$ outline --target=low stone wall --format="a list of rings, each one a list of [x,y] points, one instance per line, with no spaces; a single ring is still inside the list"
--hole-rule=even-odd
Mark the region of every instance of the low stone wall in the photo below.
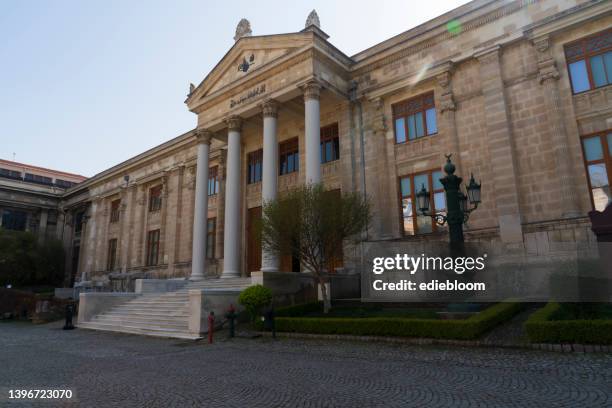
[[[238,313],[244,309],[238,303],[238,298],[242,289],[194,289],[189,291],[189,332],[193,334],[208,333],[208,316],[212,310],[215,315],[215,327],[220,326],[225,320],[225,314],[232,304]]]
[[[101,313],[115,306],[122,304],[141,295],[133,293],[107,292],[97,292],[92,293],[81,293],[79,297],[78,322],[79,323],[90,321],[92,317]]]

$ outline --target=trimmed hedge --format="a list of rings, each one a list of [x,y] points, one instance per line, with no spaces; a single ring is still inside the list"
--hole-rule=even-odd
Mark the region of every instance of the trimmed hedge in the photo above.
[[[591,320],[553,320],[561,311],[561,304],[554,302],[550,302],[544,307],[538,310],[532,314],[525,323],[524,327],[529,339],[533,343],[558,343],[591,344],[612,344],[612,320],[597,319]]]
[[[292,317],[276,317],[276,331],[323,334],[371,335],[382,336],[420,337],[427,338],[473,340],[494,327],[518,313],[523,308],[522,304],[516,303],[499,303],[492,306],[476,315],[464,320],[445,320],[401,318],[328,318]],[[306,304],[304,308],[311,307]]]
[[[290,306],[280,307],[276,309],[275,313],[277,317],[299,317],[309,313],[322,312],[323,310],[323,302],[317,302],[313,302],[301,304]]]

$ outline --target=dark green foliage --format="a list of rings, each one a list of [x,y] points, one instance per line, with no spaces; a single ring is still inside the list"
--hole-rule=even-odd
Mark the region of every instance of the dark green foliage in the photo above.
[[[568,317],[568,310],[565,310],[565,306],[555,302],[550,302],[547,305],[533,313],[525,323],[524,327],[529,339],[533,343],[565,343],[588,344],[612,344],[612,320],[606,319],[559,320],[556,320],[564,317]],[[570,309],[574,308],[570,305]]]
[[[258,285],[251,286],[243,290],[240,294],[238,299],[239,303],[245,307],[251,317],[251,321],[254,321],[260,313],[262,307],[269,305],[272,299],[272,293],[270,289],[258,284]]]
[[[38,285],[61,286],[64,274],[64,253],[62,244],[59,240],[49,239],[42,243],[39,243],[36,236],[29,232],[11,231],[0,228],[0,285],[5,286],[10,283],[14,287],[34,286]]]
[[[299,317],[280,317],[288,314],[292,315],[299,310],[295,306],[282,314],[280,308],[276,323],[277,331],[306,333],[329,334],[366,335],[413,337],[447,339],[473,340],[515,315],[524,307],[520,303],[499,303],[465,320],[444,320],[384,317],[370,318],[341,318],[329,317],[321,318]],[[303,305],[303,310],[310,310],[313,304]]]

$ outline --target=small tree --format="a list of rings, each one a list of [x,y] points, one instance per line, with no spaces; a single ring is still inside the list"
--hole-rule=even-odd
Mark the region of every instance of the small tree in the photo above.
[[[327,313],[331,307],[330,297],[325,286],[325,269],[332,259],[342,252],[343,243],[348,240],[353,240],[356,244],[361,238],[360,233],[366,228],[370,217],[369,203],[358,193],[336,193],[336,191],[325,191],[321,184],[300,186],[283,197],[269,202],[264,205],[262,220],[262,246],[268,250],[283,255],[298,255],[302,263],[320,285],[324,304],[324,312]]]
[[[255,321],[262,307],[268,305],[272,300],[272,293],[270,289],[258,284],[257,285],[251,286],[243,290],[240,294],[238,299],[239,303],[245,307],[250,316],[252,322]]]

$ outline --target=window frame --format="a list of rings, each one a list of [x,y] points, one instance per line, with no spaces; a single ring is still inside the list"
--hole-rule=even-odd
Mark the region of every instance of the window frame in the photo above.
[[[417,221],[417,217],[423,214],[418,214],[416,195],[416,193],[419,187],[415,185],[414,178],[421,175],[427,174],[429,186],[428,190],[430,195],[430,211],[438,211],[435,206],[435,202],[434,197],[436,193],[445,192],[444,188],[438,189],[434,189],[433,178],[433,174],[437,172],[443,173],[441,170],[437,168],[403,175],[398,177],[398,193],[399,213],[400,229],[403,237],[413,237],[423,235],[431,234],[446,230],[446,228],[437,224],[432,217],[432,230],[429,232],[419,232],[419,226]],[[410,198],[412,206],[412,218],[415,234],[408,234],[404,228],[403,201],[406,198]],[[411,188],[411,194],[404,196],[402,192],[402,180],[406,178],[410,178]],[[444,210],[447,210],[446,195],[445,196],[445,204],[446,206]]]
[[[209,170],[207,188],[207,195],[212,196],[217,195],[219,190],[219,167],[217,164],[216,166],[210,167]],[[212,190],[211,188],[212,185]]]
[[[207,231],[206,229],[207,237],[207,247],[205,248],[206,254],[206,259],[212,260],[215,259],[215,255],[216,239],[215,241],[217,227],[216,222],[216,217],[212,217],[207,219]],[[212,230],[209,228],[211,221],[213,226]],[[211,256],[209,256],[209,247],[211,250]]]
[[[595,211],[595,205],[589,171],[588,169],[589,165],[604,163],[606,169],[608,180],[608,184],[610,187],[612,172],[612,155],[610,152],[610,147],[608,143],[608,135],[612,133],[612,129],[608,129],[603,131],[586,134],[580,136],[580,145],[582,150],[583,160],[589,193],[591,204],[591,208]],[[594,137],[598,137],[600,138],[603,154],[603,158],[597,160],[587,161],[586,151],[584,145],[584,139],[589,139]]]
[[[392,115],[394,138],[395,144],[403,144],[420,140],[429,136],[433,136],[439,133],[438,126],[438,115],[435,103],[435,96],[434,91],[429,91],[404,100],[391,105],[392,109]],[[423,128],[424,132],[423,136],[415,135],[414,139],[409,138],[408,117],[421,113],[423,124]],[[433,107],[436,118],[436,131],[433,133],[428,133],[427,118],[426,112]],[[396,121],[399,119],[404,119],[404,128],[405,140],[401,142],[398,141],[397,132],[397,126]],[[410,106],[415,104],[420,102],[420,106],[416,108]]]
[[[596,51],[588,51],[587,46],[588,42],[598,37],[603,37],[607,35],[612,35],[612,28],[598,32],[568,43],[563,46],[567,72],[569,78],[572,95],[577,95],[597,89],[612,85],[612,78],[607,78],[607,73],[604,72],[608,81],[606,85],[595,86],[595,82],[593,77],[590,60],[594,57],[605,54],[612,51],[612,45]],[[574,84],[570,69],[571,64],[579,61],[584,59],[586,67],[589,89],[578,92],[574,92]],[[573,56],[568,56],[568,49],[578,46],[579,44],[582,51],[581,55]]]
[[[299,149],[299,137],[293,137],[295,138],[288,139],[279,143],[279,171],[279,176],[290,174],[295,172],[299,172],[299,158],[300,154]],[[283,172],[283,160],[287,160],[287,163],[290,156],[293,156],[294,162],[293,170],[288,172],[288,166],[286,172]]]
[[[113,238],[108,241],[107,258],[107,271],[112,271],[114,270],[116,266],[117,254],[117,245],[118,241],[117,238]]]
[[[160,229],[157,229],[148,231],[147,236],[146,266],[154,266],[159,265],[159,255],[160,233]]]
[[[148,207],[149,212],[154,212],[161,211],[163,203],[162,192],[163,194],[163,186],[160,184],[154,186],[149,189],[149,209]]]
[[[120,211],[121,199],[116,199],[111,201],[110,206],[110,213],[109,222],[111,223],[115,223],[119,221],[120,215]]]
[[[257,149],[259,150],[252,151],[247,154],[247,184],[254,184],[258,183],[262,181],[263,173],[263,149]],[[259,172],[259,177],[257,177],[257,165],[261,166],[260,167]],[[253,173],[250,172],[253,165]]]
[[[330,124],[320,128],[320,144],[321,164],[331,163],[340,159],[339,129],[338,122]],[[328,160],[325,160],[324,155],[325,151],[324,147],[326,143],[331,141],[332,151],[332,159]]]

